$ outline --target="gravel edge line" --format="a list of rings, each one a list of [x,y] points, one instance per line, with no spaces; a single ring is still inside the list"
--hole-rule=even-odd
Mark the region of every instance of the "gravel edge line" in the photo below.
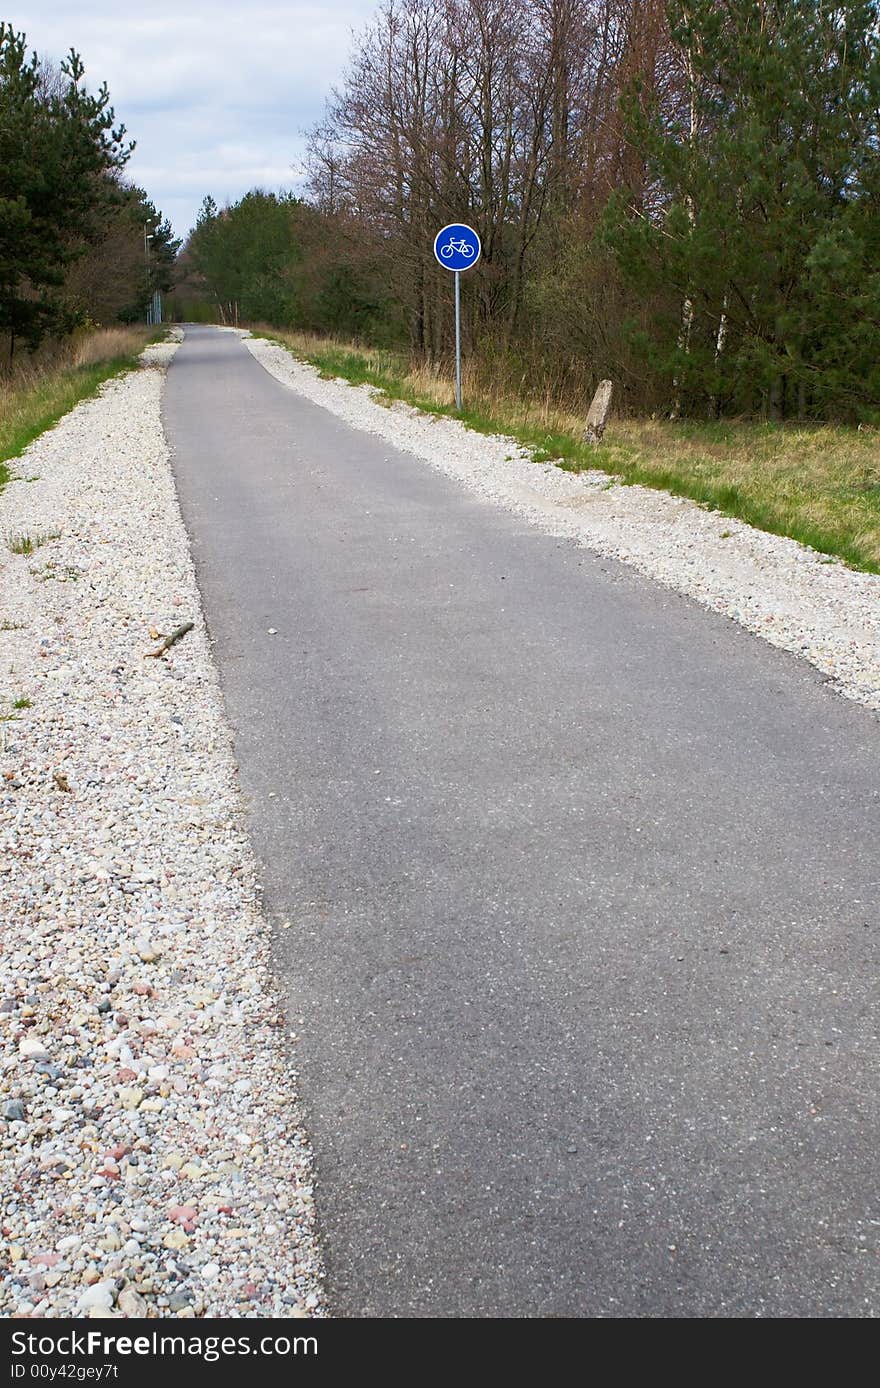
[[[880,710],[880,576],[859,573],[788,538],[769,534],[688,500],[637,485],[626,486],[599,470],[574,475],[550,462],[536,465],[516,439],[478,434],[454,419],[429,415],[403,402],[381,403],[381,392],[368,385],[354,386],[341,378],[327,379],[281,344],[236,330],[255,359],[278,381],[360,429],[370,432],[462,483],[472,492],[523,517],[542,530],[629,565],[655,581],[731,619],[769,643],[806,660],[822,672],[833,690],[875,711]]]
[[[21,1317],[324,1316],[320,1249],[315,1235],[311,1156],[292,1089],[282,1004],[272,978],[268,925],[262,916],[233,753],[159,412],[166,369],[182,334],[146,350],[140,368],[112,380],[30,445],[0,499],[0,715],[0,961],[2,1248],[0,1315]],[[194,627],[162,657],[145,658],[164,633],[189,620]],[[27,533],[38,543],[30,556],[10,552],[8,536]]]

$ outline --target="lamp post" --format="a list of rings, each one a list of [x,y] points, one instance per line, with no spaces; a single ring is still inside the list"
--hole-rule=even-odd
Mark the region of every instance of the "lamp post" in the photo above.
[[[145,221],[144,226],[145,279],[148,295],[147,316],[146,320],[148,325],[152,325],[153,321],[153,310],[152,295],[150,289],[149,241],[153,239],[153,234],[148,232],[149,221]]]

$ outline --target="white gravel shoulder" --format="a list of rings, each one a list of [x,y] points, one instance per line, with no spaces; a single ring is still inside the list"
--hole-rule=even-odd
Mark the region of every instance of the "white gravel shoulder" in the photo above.
[[[479,435],[451,418],[431,416],[404,404],[379,404],[374,388],[325,379],[278,344],[241,333],[250,352],[274,377],[357,428],[376,434],[462,483],[472,492],[516,512],[554,536],[570,536],[584,546],[631,565],[649,577],[729,617],[772,644],[804,658],[821,670],[841,694],[880,711],[880,577],[856,572],[789,539],[768,534],[683,499],[644,487],[620,485],[602,471],[572,475],[551,463],[535,464],[512,438]]]
[[[2,1220],[0,1310],[2,1316],[306,1316],[323,1314],[320,1259],[314,1235],[311,1169],[284,1055],[285,1024],[270,974],[267,934],[239,800],[233,756],[159,415],[164,372],[177,343],[147,349],[142,368],[110,382],[34,443],[13,466],[19,477],[0,494],[0,966]],[[165,634],[189,619],[196,627],[161,659],[144,658],[156,645],[150,626]],[[45,537],[30,556],[11,553],[8,536]]]

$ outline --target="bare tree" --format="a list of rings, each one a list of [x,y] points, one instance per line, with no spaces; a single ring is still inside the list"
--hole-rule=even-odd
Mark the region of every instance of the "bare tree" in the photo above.
[[[614,184],[638,177],[617,113],[620,92],[639,72],[653,85],[660,78],[665,30],[664,0],[387,0],[358,42],[347,71],[311,141],[310,178],[318,205],[334,214],[344,210],[386,255],[389,281],[408,306],[413,346],[430,358],[448,350],[450,278],[434,264],[431,238],[446,221],[467,220],[478,229],[484,247],[479,273],[465,279],[465,307],[471,336],[492,336],[505,347],[521,332],[530,273],[539,247],[545,249],[562,228],[588,233]]]

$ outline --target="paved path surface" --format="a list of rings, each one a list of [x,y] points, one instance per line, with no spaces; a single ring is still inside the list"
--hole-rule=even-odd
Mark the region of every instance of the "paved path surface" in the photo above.
[[[817,673],[623,567],[540,533],[367,434],[357,433],[269,377],[233,335],[191,328],[170,370],[164,413],[229,711],[291,1015],[302,1038],[294,1054],[317,1154],[319,1203],[333,1312],[349,1316],[867,1316],[880,1311],[875,1143],[878,766],[876,717],[828,692]]]

